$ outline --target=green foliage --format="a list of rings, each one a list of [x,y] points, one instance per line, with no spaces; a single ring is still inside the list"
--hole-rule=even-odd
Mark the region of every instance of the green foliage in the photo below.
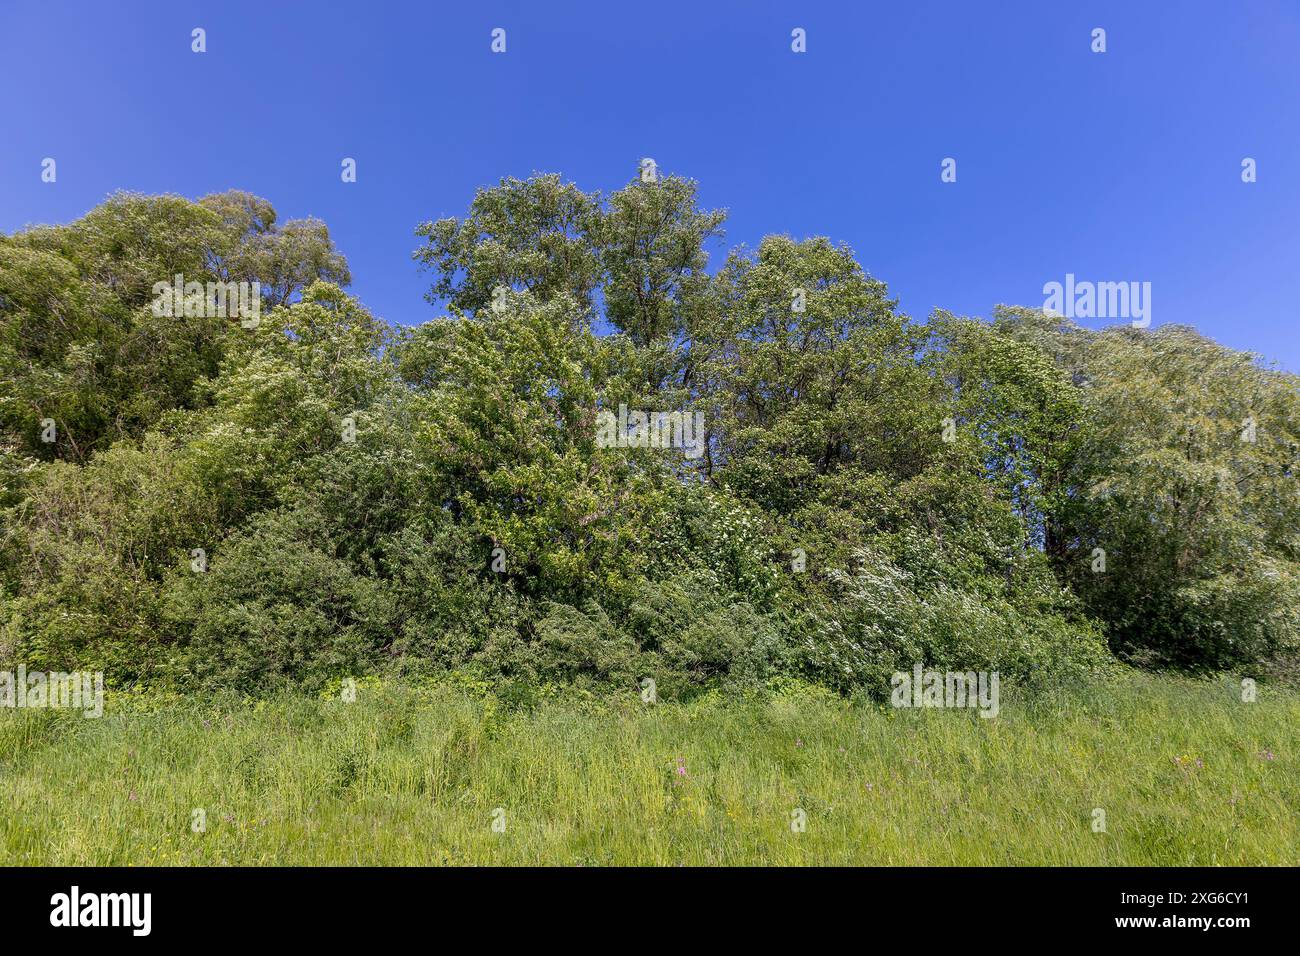
[[[630,184],[605,198],[548,175],[480,190],[465,217],[423,224],[416,256],[451,314],[414,327],[391,327],[342,290],[350,274],[322,222],[278,219],[268,202],[238,190],[198,200],[118,194],[77,222],[0,237],[0,663],[106,670],[112,685],[218,688],[261,694],[297,684],[319,690],[367,673],[456,674],[526,710],[559,685],[633,693],[649,677],[665,701],[802,681],[840,692],[882,695],[896,669],[996,670],[1018,685],[1057,683],[1107,667],[1109,649],[1132,661],[1200,670],[1246,665],[1284,673],[1300,642],[1300,502],[1294,473],[1300,444],[1298,380],[1179,328],[1086,330],[1034,310],[998,308],[991,323],[937,312],[926,325],[911,321],[844,245],[774,235],[706,270],[725,214],[698,208],[696,184],[674,176]],[[187,280],[259,282],[264,312],[252,327],[227,318],[159,317],[150,306],[154,287],[181,272]],[[700,455],[679,447],[609,446],[602,418],[620,408],[703,416]]]
[[[4,553],[8,595],[0,628],[0,658],[58,670],[70,667],[105,670],[113,682],[154,677],[165,658],[167,635],[159,620],[164,593],[160,581],[164,569],[189,557],[189,551],[217,521],[214,501],[195,477],[178,447],[161,436],[151,434],[139,448],[123,442],[97,455],[85,467],[58,461],[34,470],[23,503],[8,510]]]
[[[222,221],[222,241],[208,253],[213,272],[224,281],[258,281],[267,308],[287,304],[291,298],[317,280],[340,286],[349,285],[351,278],[346,259],[335,249],[325,223],[313,218],[290,220],[278,224],[275,209],[265,200],[243,191],[232,190],[224,193],[209,195],[198,202],[200,206],[217,214]]]
[[[1077,380],[1085,427],[1062,475],[1062,494],[1057,503],[1058,547],[1050,549],[1060,575],[1106,625],[1113,648],[1136,659],[1189,668],[1215,668],[1251,663],[1300,648],[1300,536],[1300,494],[1295,468],[1300,456],[1300,397],[1296,376],[1261,367],[1253,356],[1222,347],[1181,326],[1165,326],[1150,332],[1119,327],[1098,332],[1052,328],[1024,313],[1005,312],[1001,321],[1023,338],[1034,339]],[[1105,572],[1094,571],[1096,549],[1105,551]]]
[[[598,261],[588,238],[598,207],[597,198],[561,181],[559,176],[547,174],[525,181],[504,179],[498,187],[478,190],[465,220],[450,218],[422,224],[415,233],[427,242],[413,257],[438,275],[428,295],[431,301],[446,299],[455,311],[475,315],[490,306],[497,286],[527,292],[543,301],[566,294],[581,307],[588,307],[597,281]]]
[[[34,228],[0,240],[0,419],[7,442],[30,457],[84,462],[96,451],[122,438],[138,439],[168,410],[197,407],[196,382],[216,374],[232,327],[231,319],[207,316],[161,317],[154,314],[155,284],[171,285],[178,274],[187,282],[259,280],[268,306],[283,304],[293,294],[315,279],[349,282],[346,261],[335,251],[323,223],[303,220],[275,227],[275,213],[268,203],[243,192],[208,196],[197,204],[176,196],[143,196],[120,192],[69,226]],[[42,441],[41,421],[52,420],[58,429],[55,442]]]
[[[954,577],[909,571],[908,563],[934,564],[935,555],[904,556],[900,559],[875,550],[859,552],[855,572],[835,575],[837,611],[808,642],[807,658],[815,675],[832,686],[882,686],[896,671],[908,671],[919,662],[925,669],[999,672],[1003,678],[1019,683],[1057,684],[1105,669],[1108,658],[1100,629],[1074,612],[1068,595],[1048,593],[1050,574],[1036,603],[988,581],[984,588],[951,583]],[[912,549],[926,550],[924,539],[913,539]]]
[[[348,563],[335,556],[317,518],[309,512],[266,512],[256,517],[245,530],[226,542],[207,573],[194,573],[186,566],[168,575],[167,627],[182,635],[171,663],[177,683],[268,691],[293,683],[317,690],[332,676],[369,670],[392,641],[396,627],[395,608],[381,581],[356,573]]]

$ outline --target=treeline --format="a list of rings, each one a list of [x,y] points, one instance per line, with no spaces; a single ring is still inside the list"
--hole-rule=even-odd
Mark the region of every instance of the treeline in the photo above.
[[[999,670],[1007,681],[1065,680],[1121,660],[1189,669],[1268,668],[1294,654],[1300,634],[1300,380],[1180,327],[1085,329],[1039,310],[999,307],[990,322],[940,313],[912,322],[844,245],[775,235],[709,269],[705,250],[720,236],[725,213],[699,209],[695,184],[672,176],[599,196],[547,175],[480,190],[466,216],[422,224],[416,256],[447,315],[414,327],[383,323],[345,292],[349,267],[318,220],[279,221],[269,203],[240,191],[200,199],[117,194],[76,223],[0,236],[0,666],[106,671],[110,682],[261,691],[378,671],[456,671],[528,692],[560,681],[632,688],[649,676],[663,696],[793,674],[842,690],[881,690],[895,669]],[[218,315],[158,315],[155,286],[185,282],[259,282],[264,310],[256,323]],[[679,413],[650,443],[636,437],[659,413]]]

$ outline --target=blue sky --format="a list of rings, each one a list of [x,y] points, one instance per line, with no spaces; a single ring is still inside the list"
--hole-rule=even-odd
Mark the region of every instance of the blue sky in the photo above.
[[[587,189],[615,190],[633,177],[641,156],[700,182],[703,205],[730,210],[726,239],[712,255],[772,232],[844,240],[916,318],[936,308],[985,316],[996,302],[1043,305],[1043,283],[1065,279],[1151,282],[1153,325],[1178,322],[1300,372],[1300,1],[1122,2],[677,2],[195,2],[0,0],[0,231],[75,219],[116,189],[201,195],[237,186],[271,199],[283,219],[312,214],[325,220],[354,272],[353,292],[391,322],[418,323],[436,314],[421,297],[428,283],[410,259],[419,221],[464,213],[477,186],[538,171],[556,171]],[[340,181],[341,158],[357,159],[357,183]],[[41,183],[42,158],[58,160],[58,182]],[[1242,158],[1257,160],[1258,183],[1241,183]],[[207,30],[207,53],[190,52],[192,28]],[[957,159],[957,183],[939,181],[944,157]],[[506,29],[507,53],[489,51],[494,27]],[[790,52],[794,27],[807,30],[807,53]],[[1107,53],[1089,50],[1094,27],[1107,30]]]

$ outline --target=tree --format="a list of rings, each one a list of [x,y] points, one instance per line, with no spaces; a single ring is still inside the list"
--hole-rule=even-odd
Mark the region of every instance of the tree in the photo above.
[[[1295,532],[1300,506],[1295,469],[1300,449],[1300,395],[1297,377],[1261,366],[1255,356],[1225,348],[1182,326],[1163,326],[1151,332],[1119,326],[1092,333],[1008,312],[1006,327],[1066,364],[1065,371],[1078,381],[1087,428],[1067,465],[1068,494],[1054,503],[1058,545],[1052,555],[1062,577],[1084,600],[1090,612],[1106,623],[1113,648],[1128,657],[1192,668],[1232,667],[1294,648],[1300,640],[1300,541]]]

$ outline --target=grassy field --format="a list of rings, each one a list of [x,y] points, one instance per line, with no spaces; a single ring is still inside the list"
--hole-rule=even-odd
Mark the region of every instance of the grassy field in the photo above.
[[[1242,704],[1237,684],[1136,677],[1027,703],[1004,687],[1001,716],[989,721],[970,711],[911,711],[845,701],[800,688],[753,700],[711,697],[686,705],[554,700],[527,712],[505,713],[493,698],[448,686],[362,685],[355,703],[293,696],[255,704],[123,703],[112,697],[102,720],[46,711],[0,712],[0,863],[64,865],[281,864],[909,864],[1180,865],[1300,864],[1300,695],[1261,688],[1258,702]],[[1093,832],[1094,809],[1105,810],[1105,832]],[[204,810],[206,831],[194,832],[195,809]]]

